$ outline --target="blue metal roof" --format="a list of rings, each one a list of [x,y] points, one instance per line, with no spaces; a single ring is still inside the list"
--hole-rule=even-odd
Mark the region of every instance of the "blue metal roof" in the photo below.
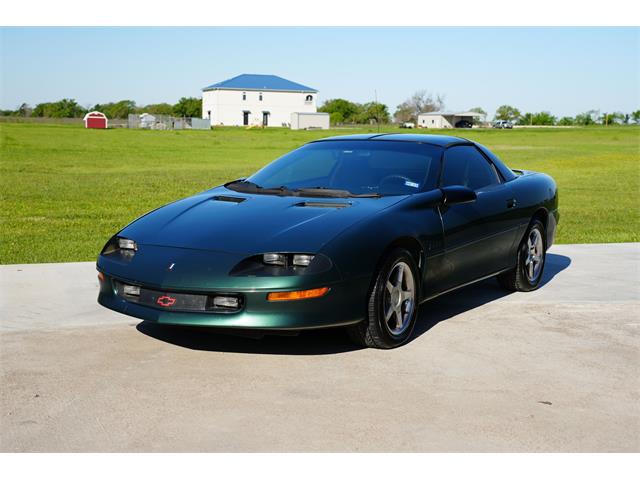
[[[289,91],[317,93],[317,90],[298,83],[293,82],[278,76],[272,75],[248,74],[242,74],[227,80],[207,86],[203,90],[225,89],[244,90],[279,91]]]

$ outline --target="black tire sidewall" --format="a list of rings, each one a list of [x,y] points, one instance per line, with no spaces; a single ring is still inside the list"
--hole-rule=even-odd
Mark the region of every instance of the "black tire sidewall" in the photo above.
[[[521,281],[523,285],[527,287],[526,290],[533,290],[538,288],[543,276],[546,263],[546,253],[547,247],[544,226],[540,220],[534,220],[529,227],[521,244],[518,259],[519,280]],[[527,276],[525,262],[527,254],[527,241],[533,229],[538,229],[541,235],[543,244],[543,261],[540,273],[535,282],[531,282]]]
[[[416,323],[419,303],[419,296],[420,280],[417,266],[413,257],[407,250],[398,248],[392,251],[386,258],[378,272],[374,289],[375,315],[375,319],[369,319],[375,321],[380,338],[381,337],[389,348],[401,345],[407,341],[411,336]],[[384,318],[383,304],[384,294],[386,287],[386,280],[389,273],[400,260],[408,265],[411,270],[414,279],[415,301],[414,309],[407,329],[399,335],[392,335]]]

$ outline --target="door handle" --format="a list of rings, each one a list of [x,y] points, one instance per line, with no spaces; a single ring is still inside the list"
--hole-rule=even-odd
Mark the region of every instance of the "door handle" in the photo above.
[[[517,205],[517,200],[514,198],[512,198],[507,200],[507,208],[515,208]]]

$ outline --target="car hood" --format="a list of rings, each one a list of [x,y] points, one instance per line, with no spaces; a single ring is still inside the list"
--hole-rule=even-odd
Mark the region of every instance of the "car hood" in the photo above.
[[[357,222],[402,200],[406,196],[392,196],[377,198],[318,198],[239,193],[223,187],[218,187],[196,195],[164,206],[141,217],[123,229],[120,235],[134,240],[140,244],[247,254],[254,254],[273,251],[318,253],[322,246],[344,230]]]

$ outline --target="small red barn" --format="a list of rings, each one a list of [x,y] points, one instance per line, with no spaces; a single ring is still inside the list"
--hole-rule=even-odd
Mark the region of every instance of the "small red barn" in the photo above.
[[[89,128],[106,129],[108,126],[108,120],[105,114],[97,111],[88,112],[84,117],[85,128]]]

